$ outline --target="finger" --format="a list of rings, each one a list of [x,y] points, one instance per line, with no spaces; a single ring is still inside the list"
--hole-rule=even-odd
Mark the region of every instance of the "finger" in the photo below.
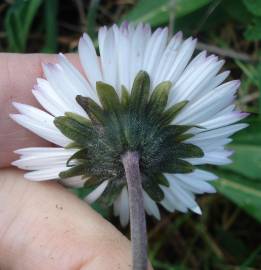
[[[39,270],[58,270],[63,269],[67,270],[118,269],[127,270],[131,269],[131,263],[130,244],[128,240],[108,222],[84,203],[56,183],[52,182],[35,183],[24,180],[21,173],[10,169],[6,169],[0,173],[0,211],[1,215],[0,224],[0,269]]]
[[[9,114],[16,111],[15,110],[12,105],[12,101],[15,101],[32,105],[39,107],[31,92],[33,86],[36,82],[36,77],[43,77],[41,63],[52,62],[57,62],[56,55],[38,54],[19,54],[1,53],[0,56],[0,132],[0,144],[1,148],[0,155],[0,167],[4,167],[9,166],[10,162],[17,158],[13,152],[16,149],[31,146],[46,146],[48,143],[17,124],[9,118]],[[73,54],[68,54],[67,56],[72,63],[78,68],[80,68],[78,57]]]

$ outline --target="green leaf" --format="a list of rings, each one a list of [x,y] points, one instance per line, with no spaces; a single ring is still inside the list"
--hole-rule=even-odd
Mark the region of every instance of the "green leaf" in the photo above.
[[[261,17],[254,17],[252,20],[251,24],[249,24],[244,34],[244,37],[248,40],[252,41],[256,41],[261,39]]]
[[[164,127],[164,125],[169,125],[174,119],[177,115],[188,103],[188,101],[182,101],[172,106],[162,114],[161,123]]]
[[[229,147],[235,151],[233,156],[232,157],[233,162],[230,164],[223,167],[225,168],[241,174],[248,177],[256,178],[260,178],[261,174],[261,145],[254,145],[234,144]]]
[[[222,3],[225,1],[210,1],[209,4],[192,12],[184,16],[177,18],[174,22],[174,28],[176,32],[180,30],[187,36],[192,36],[198,33],[208,33],[219,27],[225,23],[230,17],[224,10],[222,7]],[[211,12],[211,16],[207,16],[208,13]],[[206,18],[203,23],[202,18]],[[232,0],[227,0],[226,3]]]
[[[233,143],[229,147],[235,151],[232,157],[233,162],[231,164],[224,166],[224,168],[235,172],[251,178],[259,179],[261,174],[261,120],[258,118],[251,118],[246,121],[251,125],[245,129],[241,131],[237,134],[234,137]]]
[[[167,23],[169,20],[169,13],[175,11],[175,17],[178,18],[190,13],[198,9],[211,2],[211,0],[199,0],[195,1],[189,0],[176,0],[175,7],[172,0],[149,0],[151,1],[144,0],[140,0],[129,13],[122,18],[122,21],[126,20],[131,21],[136,23],[141,22],[149,22],[153,26],[158,26],[156,25]]]
[[[26,48],[26,44],[28,39],[28,35],[34,19],[41,4],[42,4],[42,0],[26,1],[22,0],[18,0],[12,5],[11,5],[6,14],[4,24],[7,36],[9,51],[18,52],[24,52]]]
[[[104,110],[108,112],[113,112],[118,113],[120,106],[119,96],[117,94],[115,90],[111,85],[101,82],[97,82],[96,84],[96,88],[99,98]]]
[[[129,107],[132,112],[144,112],[145,107],[147,104],[149,96],[150,86],[150,79],[148,73],[144,71],[140,71],[135,78],[134,81],[131,92],[130,99],[130,103]]]
[[[253,17],[251,13],[247,10],[243,2],[243,1],[234,0],[230,0],[228,1],[222,1],[221,4],[221,8],[222,6],[221,12],[225,13],[224,12],[224,11],[233,19],[245,25],[249,23],[250,19]],[[223,17],[227,20],[229,19],[223,14]],[[219,14],[219,17],[221,17],[221,14]]]
[[[164,199],[164,193],[157,183],[154,178],[150,178],[149,176],[143,175],[142,176],[142,186],[143,188],[154,201],[159,202]]]
[[[76,98],[76,100],[78,103],[85,111],[88,115],[91,120],[95,123],[105,123],[105,115],[102,109],[96,102],[91,99],[87,97],[82,97],[84,96],[77,95]]]
[[[87,28],[86,30],[92,39],[95,39],[96,37],[96,26],[97,28],[96,19],[100,2],[100,0],[91,0],[89,4],[88,11],[88,13],[86,17],[87,21]]]
[[[153,91],[148,103],[147,107],[147,111],[149,114],[156,115],[161,114],[164,110],[167,104],[169,92],[172,85],[173,84],[169,81],[165,81],[165,82],[160,83]]]
[[[260,60],[256,67],[254,74],[254,81],[256,81],[255,85],[256,84],[257,85],[259,92],[258,107],[259,117],[261,113],[261,75],[260,77],[261,71],[261,62]]]
[[[253,14],[257,16],[261,16],[261,1],[259,0],[243,0],[243,2],[248,10]]]
[[[247,118],[246,121],[244,119],[244,122],[248,123],[249,125],[248,127],[235,134],[233,137],[233,144],[255,145],[261,145],[261,119],[257,117],[253,117],[251,118]]]
[[[57,49],[57,31],[58,25],[57,21],[58,7],[58,0],[45,0],[44,3],[44,17],[45,37],[45,43],[42,52],[49,53],[55,53]]]
[[[238,235],[234,235],[234,231],[232,230],[228,230],[222,227],[218,230],[217,234],[217,238],[220,245],[227,252],[232,256],[239,262],[249,254],[247,246],[245,245],[245,241],[239,236]],[[246,269],[242,269],[242,266],[240,266],[239,270],[248,270]]]
[[[251,253],[247,258],[248,259],[244,260],[243,264],[241,264],[241,270],[247,270],[247,268],[248,268],[252,265],[255,260],[257,260],[261,252],[261,246],[259,243],[259,246],[252,252]]]
[[[213,183],[217,190],[230,199],[255,218],[261,223],[261,183],[239,175],[227,172],[220,172],[218,173],[221,178]]]

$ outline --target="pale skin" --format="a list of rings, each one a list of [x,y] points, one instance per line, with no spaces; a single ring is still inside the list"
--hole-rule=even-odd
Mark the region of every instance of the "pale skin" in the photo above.
[[[42,62],[56,62],[56,55],[29,54],[25,55],[0,53],[0,178],[0,270],[62,270],[90,270],[94,269],[123,270],[131,270],[131,255],[130,244],[127,238],[120,233],[116,228],[91,209],[88,205],[77,198],[60,185],[52,182],[33,183],[23,178],[23,172],[10,167],[10,162],[17,158],[13,151],[19,148],[33,146],[50,146],[50,144],[13,122],[8,115],[16,111],[10,103],[14,101],[39,106],[31,93],[31,89],[36,82],[36,77],[43,77],[41,65]],[[80,69],[78,58],[74,55],[67,55],[73,64]]]

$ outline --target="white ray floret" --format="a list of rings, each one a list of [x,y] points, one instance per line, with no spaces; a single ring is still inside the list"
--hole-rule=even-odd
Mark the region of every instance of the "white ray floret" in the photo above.
[[[149,215],[153,215],[156,219],[160,220],[160,214],[159,209],[157,205],[144,190],[143,192],[144,202],[144,206],[146,211]]]
[[[75,99],[77,95],[89,97],[100,104],[96,91],[96,82],[101,81],[111,84],[120,96],[122,84],[129,92],[135,77],[140,70],[144,70],[149,74],[153,87],[164,81],[170,80],[173,85],[169,95],[168,108],[183,100],[189,101],[183,110],[177,115],[172,124],[201,126],[189,129],[194,136],[185,142],[197,145],[204,151],[204,157],[185,159],[195,165],[208,164],[222,165],[231,162],[229,158],[232,152],[226,149],[226,145],[231,142],[230,136],[247,125],[245,124],[234,124],[248,115],[235,109],[234,101],[240,84],[238,80],[223,83],[229,75],[228,71],[219,73],[223,65],[224,61],[213,55],[208,56],[204,50],[191,60],[197,41],[192,38],[183,39],[182,32],[178,33],[168,41],[168,30],[160,28],[152,32],[149,25],[140,24],[136,26],[124,22],[121,26],[103,27],[99,30],[98,41],[99,55],[97,55],[95,47],[90,37],[85,33],[79,42],[79,58],[85,74],[83,75],[69,61],[64,54],[59,54],[57,64],[43,64],[45,79],[38,78],[33,90],[33,94],[44,110],[16,102],[12,103],[20,114],[12,114],[11,118],[19,124],[56,146],[50,147],[35,147],[19,149],[15,152],[20,155],[20,159],[12,163],[19,168],[30,171],[25,174],[25,178],[33,181],[54,180],[59,180],[59,173],[68,169],[67,160],[78,150],[65,148],[71,141],[60,132],[53,123],[54,117],[63,116],[65,112],[73,112],[87,117],[86,113],[78,104]],[[193,172],[186,174],[165,174],[170,187],[159,185],[166,197],[159,203],[169,211],[177,210],[183,212],[190,210],[201,215],[201,211],[195,200],[195,194],[211,193],[216,192],[210,182],[217,177],[211,173],[197,169]],[[129,215],[128,192],[125,186],[113,205],[115,215],[120,217],[121,224],[126,225],[129,221]],[[153,201],[147,192],[143,191],[144,206],[147,213],[159,219],[160,215],[157,203]],[[100,197],[108,184],[108,180],[103,182],[86,197],[86,201],[92,203]],[[84,183],[80,176],[61,180],[66,185],[72,187],[81,187]]]
[[[120,220],[122,226],[126,226],[128,224],[129,220],[129,205],[128,196],[128,192],[126,187],[124,187],[121,192],[118,198],[115,200],[114,205],[114,212],[115,216],[119,216]]]
[[[108,180],[107,180],[103,182],[88,195],[85,199],[88,203],[92,203],[96,201],[101,195],[104,191],[108,184]]]

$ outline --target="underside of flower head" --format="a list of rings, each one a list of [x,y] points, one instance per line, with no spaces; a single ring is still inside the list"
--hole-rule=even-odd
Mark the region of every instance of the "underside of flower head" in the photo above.
[[[58,117],[53,122],[62,133],[74,142],[67,146],[80,149],[68,160],[67,165],[72,167],[60,173],[61,178],[80,176],[85,177],[87,186],[99,186],[104,180],[109,182],[100,199],[106,205],[111,205],[121,192],[123,187],[127,185],[121,157],[127,152],[137,152],[139,156],[143,188],[153,200],[159,202],[164,199],[164,194],[159,185],[170,186],[163,173],[190,173],[194,170],[193,165],[183,159],[186,158],[201,158],[205,153],[197,146],[183,141],[194,135],[185,132],[193,126],[175,125],[170,124],[178,113],[186,105],[186,101],[178,103],[166,110],[171,81],[161,82],[150,94],[150,79],[148,73],[140,71],[135,78],[131,92],[122,87],[121,99],[117,94],[114,88],[108,84],[97,82],[96,87],[99,98],[102,105],[100,106],[88,97],[77,96],[76,100],[86,112],[90,120],[73,113],[68,113],[64,116]]]
[[[191,210],[200,214],[200,210],[195,200],[195,194],[210,193],[215,191],[209,181],[216,179],[216,176],[196,166],[205,164],[220,165],[229,163],[232,152],[226,148],[232,134],[246,126],[245,124],[234,124],[246,116],[235,108],[234,101],[239,81],[224,82],[230,73],[226,71],[219,73],[224,63],[215,56],[207,56],[206,52],[201,52],[191,60],[197,40],[189,38],[183,41],[182,34],[178,32],[169,42],[167,29],[157,29],[153,33],[148,25],[140,24],[136,26],[124,23],[120,26],[104,27],[100,29],[98,38],[99,48],[99,60],[94,46],[88,35],[84,34],[79,43],[79,57],[85,73],[85,78],[61,53],[58,57],[58,63],[42,65],[46,79],[39,78],[33,90],[34,95],[45,111],[24,104],[14,103],[20,114],[10,115],[16,122],[38,135],[56,145],[56,147],[35,147],[20,149],[15,152],[22,156],[12,164],[20,168],[31,171],[25,174],[26,178],[36,181],[59,179],[65,185],[75,187],[89,186],[95,188],[86,198],[90,203],[98,199],[107,205],[113,205],[115,215],[119,216],[123,225],[127,225],[129,216],[128,195],[121,157],[126,151],[136,151],[139,155],[145,208],[147,213],[159,218],[158,203],[170,211],[178,210],[184,212]]]

